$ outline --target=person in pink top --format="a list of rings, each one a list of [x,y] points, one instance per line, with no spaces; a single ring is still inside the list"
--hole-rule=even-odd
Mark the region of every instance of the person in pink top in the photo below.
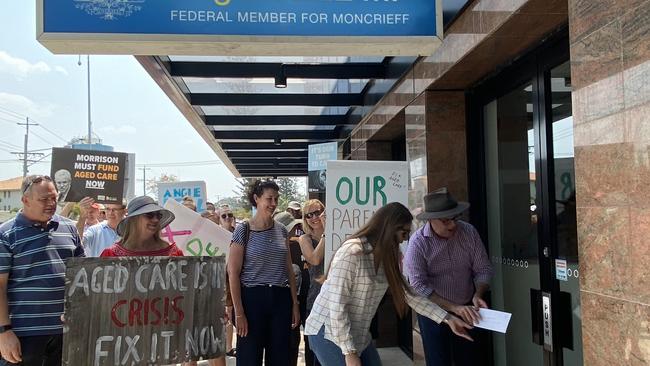
[[[128,215],[123,219],[119,223],[116,230],[121,239],[106,249],[101,253],[101,257],[138,256],[183,256],[183,252],[173,243],[168,243],[160,237],[160,231],[172,222],[175,218],[174,214],[160,206],[151,198],[147,196],[141,196],[135,198],[129,202],[127,209]]]

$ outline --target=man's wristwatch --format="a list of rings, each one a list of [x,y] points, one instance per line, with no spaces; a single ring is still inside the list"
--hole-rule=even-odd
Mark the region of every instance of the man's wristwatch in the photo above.
[[[11,324],[7,324],[9,325],[0,326],[0,334],[4,333],[12,329],[12,328]]]

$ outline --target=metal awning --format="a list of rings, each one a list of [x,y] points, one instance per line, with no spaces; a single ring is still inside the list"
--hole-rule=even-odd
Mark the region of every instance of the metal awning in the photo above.
[[[417,59],[416,57],[285,57],[173,56],[135,56],[139,61],[223,162],[236,176],[247,177],[282,176],[307,176],[308,145],[334,141],[344,142],[356,125],[395,84]],[[468,4],[469,0],[449,0],[443,5],[445,26]]]
[[[272,176],[307,176],[307,145],[345,140],[359,120],[359,113],[353,113],[357,107],[364,106],[369,99],[376,100],[377,96],[368,99],[366,95],[376,81],[386,79],[397,80],[391,67],[391,57],[215,57],[154,56],[137,58],[145,67],[200,133],[209,133],[213,140],[208,142],[235,174],[243,177]]]

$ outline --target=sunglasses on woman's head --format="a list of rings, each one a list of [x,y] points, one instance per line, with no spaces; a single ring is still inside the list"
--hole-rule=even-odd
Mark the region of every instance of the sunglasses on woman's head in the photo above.
[[[155,212],[149,212],[144,214],[144,216],[148,218],[148,219],[152,219],[156,218],[160,220],[163,216],[161,212],[157,211]]]
[[[321,210],[316,210],[318,211],[309,212],[311,213],[306,213],[305,216],[307,219],[311,219],[315,217],[317,217],[321,215],[323,211]]]
[[[229,218],[233,218],[234,216],[234,214],[230,213],[226,214],[222,214],[221,217],[222,219],[226,219],[227,217]]]

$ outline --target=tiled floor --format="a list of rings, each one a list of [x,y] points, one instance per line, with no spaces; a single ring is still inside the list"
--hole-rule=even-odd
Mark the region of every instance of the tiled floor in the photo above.
[[[379,348],[378,351],[380,355],[382,362],[383,366],[403,366],[412,365],[412,361],[398,348]],[[298,365],[301,366],[305,364],[302,357],[303,355],[302,342],[299,356]],[[227,366],[235,366],[235,358],[228,357],[227,362]],[[200,362],[199,365],[207,365],[207,362]]]

